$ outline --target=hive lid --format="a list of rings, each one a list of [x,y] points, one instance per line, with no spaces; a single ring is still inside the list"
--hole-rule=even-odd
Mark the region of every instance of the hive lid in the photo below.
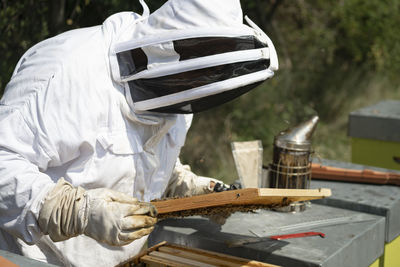
[[[349,116],[348,135],[352,137],[372,139],[386,141],[400,142],[400,101],[392,100],[385,100],[364,108],[351,112]]]

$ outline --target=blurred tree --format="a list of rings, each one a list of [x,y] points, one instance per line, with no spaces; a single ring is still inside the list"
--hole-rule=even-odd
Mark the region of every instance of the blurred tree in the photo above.
[[[48,30],[46,17],[47,9],[47,5],[46,1],[10,1],[2,0],[0,3],[0,52],[2,59],[0,63],[0,96],[9,79],[16,63],[23,53],[26,50],[35,43],[44,39],[48,34]]]
[[[126,11],[134,11],[141,14],[142,10],[139,1],[109,0],[98,1],[92,0],[20,0],[16,1],[6,0],[0,0],[0,53],[2,56],[2,60],[0,64],[0,98],[13,70],[19,59],[27,49],[40,41],[65,31],[77,28],[98,25],[102,23],[107,17],[117,12]],[[153,11],[166,1],[161,0],[148,1],[149,6]]]

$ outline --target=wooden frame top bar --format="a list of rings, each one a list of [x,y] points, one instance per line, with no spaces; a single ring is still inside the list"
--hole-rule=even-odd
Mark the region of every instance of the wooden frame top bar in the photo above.
[[[329,197],[331,194],[331,190],[326,188],[314,189],[285,189],[263,188],[247,188],[245,189],[241,189],[201,195],[174,199],[169,199],[157,201],[153,201],[152,204],[156,207],[159,214],[162,214],[187,210],[216,207],[228,205],[231,206],[261,205],[265,206],[276,207],[285,206],[293,202],[304,201]]]

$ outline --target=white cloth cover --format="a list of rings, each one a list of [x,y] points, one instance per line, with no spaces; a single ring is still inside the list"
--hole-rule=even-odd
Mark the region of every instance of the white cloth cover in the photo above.
[[[83,235],[55,243],[40,232],[37,221],[39,212],[44,199],[61,176],[74,186],[80,186],[85,189],[108,188],[119,191],[144,201],[160,198],[165,192],[192,119],[192,115],[134,114],[131,101],[120,81],[118,67],[112,47],[119,42],[130,40],[148,34],[155,34],[176,27],[194,27],[199,24],[206,27],[213,27],[217,24],[233,27],[239,26],[242,20],[239,0],[184,0],[173,0],[168,2],[143,22],[143,18],[132,12],[118,13],[108,18],[102,25],[70,31],[41,42],[27,51],[20,60],[0,102],[0,248],[50,263],[67,266],[113,266],[137,254],[145,243],[147,236],[122,247],[112,247]]]

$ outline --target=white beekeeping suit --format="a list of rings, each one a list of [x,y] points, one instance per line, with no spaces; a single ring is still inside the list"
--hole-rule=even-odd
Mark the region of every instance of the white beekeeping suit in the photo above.
[[[64,266],[113,266],[137,254],[145,242],[155,216],[146,202],[165,196],[198,194],[210,192],[210,178],[196,176],[179,163],[178,157],[192,119],[191,113],[225,102],[250,90],[252,86],[272,76],[277,67],[276,53],[268,37],[257,28],[253,29],[242,24],[242,13],[239,0],[171,0],[149,16],[146,7],[143,16],[130,12],[119,13],[110,17],[100,26],[70,31],[44,41],[29,49],[20,60],[0,102],[0,248],[36,259]],[[185,40],[191,41],[198,35],[202,38],[216,37],[228,38],[250,36],[256,45],[251,53],[242,48],[228,48],[227,54],[239,50],[239,54],[230,54],[228,62],[221,51],[184,59],[188,45]],[[147,230],[126,239],[120,229],[126,221],[100,221],[112,214],[124,217],[125,211],[129,215],[146,214],[143,223]],[[221,72],[225,75],[206,79],[202,70],[231,63]],[[103,203],[113,205],[116,201],[117,208],[101,217]],[[120,230],[112,239],[98,229]],[[200,83],[189,83],[194,77],[199,77]],[[236,72],[237,64],[243,70]],[[133,202],[136,211],[130,211]],[[257,61],[249,66],[248,61]],[[183,51],[179,55],[178,46]],[[193,74],[198,68],[201,72]]]

